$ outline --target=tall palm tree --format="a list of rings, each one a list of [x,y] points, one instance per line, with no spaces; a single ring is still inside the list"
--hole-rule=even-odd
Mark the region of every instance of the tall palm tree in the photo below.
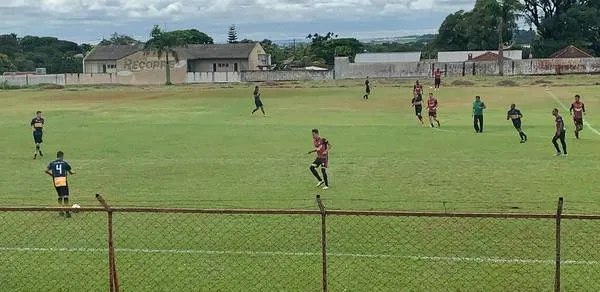
[[[185,47],[186,43],[175,35],[170,33],[164,32],[160,29],[158,25],[155,25],[152,30],[150,35],[151,39],[145,44],[144,49],[145,54],[156,54],[159,60],[164,55],[166,58],[166,85],[172,85],[171,79],[170,64],[169,56],[173,56],[175,63],[179,62],[179,56],[175,48],[180,47]]]

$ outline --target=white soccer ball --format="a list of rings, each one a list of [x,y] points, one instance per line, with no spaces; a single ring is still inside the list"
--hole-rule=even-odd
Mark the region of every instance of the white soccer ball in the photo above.
[[[80,207],[80,205],[76,203],[72,205],[72,208],[75,209],[79,209]],[[74,212],[78,212],[78,210],[74,210]]]

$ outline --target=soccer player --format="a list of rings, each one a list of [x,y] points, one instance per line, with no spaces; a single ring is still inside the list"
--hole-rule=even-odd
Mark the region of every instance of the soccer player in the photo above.
[[[434,120],[437,124],[438,128],[440,127],[440,123],[438,119],[437,118],[437,111],[438,103],[437,99],[432,95],[434,94],[430,92],[429,94],[429,98],[427,102],[428,113],[430,124],[433,129],[434,125],[433,122]]]
[[[575,130],[575,135],[578,140],[579,138],[579,134],[583,129],[583,115],[585,115],[585,107],[584,103],[580,101],[580,95],[575,95],[575,102],[572,103],[570,109],[570,113],[573,117],[576,129]]]
[[[53,178],[53,183],[56,191],[58,195],[58,202],[59,206],[68,207],[69,197],[69,192],[67,178],[68,174],[72,175],[75,174],[72,170],[68,162],[64,160],[64,153],[61,151],[57,151],[57,159],[51,162],[46,169],[45,173],[49,175]],[[64,212],[59,212],[59,216],[71,217],[70,211]]]
[[[413,97],[421,96],[422,99],[423,87],[419,82],[419,79],[418,81],[417,79],[413,87]]]
[[[371,90],[370,85],[369,76],[367,76],[365,82],[364,81],[365,89],[365,94],[363,95],[363,99],[366,100],[368,100]]]
[[[309,168],[311,172],[315,177],[318,180],[317,187],[321,187],[325,190],[329,188],[327,172],[328,164],[328,156],[330,149],[331,151],[332,146],[327,139],[320,137],[318,129],[312,129],[313,144],[315,149],[307,153],[310,154],[316,152],[317,156],[313,163],[311,164]],[[321,167],[322,178],[316,170]]]
[[[480,96],[476,96],[474,101],[473,104],[473,112],[474,128],[477,133],[482,133],[483,131],[483,110],[487,108],[486,107]]]
[[[559,156],[561,155],[561,151],[557,142],[560,139],[563,151],[562,153],[566,156],[568,155],[567,152],[567,146],[565,140],[565,131],[566,133],[564,122],[562,118],[559,114],[559,113],[558,109],[554,108],[552,112],[552,114],[555,118],[556,129],[555,134],[552,140],[552,142],[557,152],[555,156]]]
[[[43,117],[42,118],[42,113],[41,111],[37,111],[35,117],[31,120],[31,124],[35,146],[35,150],[33,159],[36,159],[39,152],[40,157],[43,157],[43,154],[41,150],[41,145],[43,142],[43,128],[45,121]]]
[[[252,112],[252,115],[257,111],[260,109],[264,116],[266,116],[261,99],[259,88],[259,86],[255,86],[254,92],[253,92],[255,104],[255,108]]]
[[[521,110],[516,109],[516,105],[515,104],[511,104],[509,111],[507,113],[507,120],[511,119],[513,124],[515,128],[518,132],[521,139],[520,143],[524,143],[527,142],[527,135],[522,131],[521,126],[521,118],[523,117],[520,111]]]
[[[437,91],[439,90],[441,83],[441,72],[439,68],[437,68],[434,72],[434,85],[435,89],[433,90]]]
[[[423,102],[422,95],[419,95],[414,97],[413,98],[411,102],[412,103],[412,107],[414,107],[415,111],[415,113],[417,117],[423,126],[424,123],[422,115],[422,110]]]

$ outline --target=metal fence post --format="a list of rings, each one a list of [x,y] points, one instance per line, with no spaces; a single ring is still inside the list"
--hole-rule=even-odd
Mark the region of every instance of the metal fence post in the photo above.
[[[321,234],[322,256],[322,284],[323,292],[328,292],[327,275],[327,251],[326,228],[326,211],[324,206],[321,200],[320,195],[317,195],[316,198],[321,215]]]
[[[559,197],[557,210],[556,213],[556,245],[555,274],[555,287],[554,291],[559,292],[561,289],[561,282],[560,284],[561,278],[560,274],[561,260],[561,219],[563,208],[563,198]]]
[[[109,271],[109,292],[119,292],[119,285],[116,268],[114,247],[113,232],[113,212],[111,207],[104,199],[100,194],[96,194],[97,199],[103,206],[107,210],[108,228],[108,239]]]

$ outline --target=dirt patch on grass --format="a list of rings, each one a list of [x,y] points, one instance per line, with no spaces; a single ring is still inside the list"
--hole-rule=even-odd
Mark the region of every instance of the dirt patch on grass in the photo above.
[[[537,85],[550,84],[554,83],[552,81],[543,79],[538,79],[536,80],[532,82],[531,81],[531,85]]]
[[[471,86],[475,85],[475,83],[471,81],[467,80],[455,80],[451,82],[452,87],[453,86]]]
[[[496,83],[497,86],[510,87],[515,87],[520,85],[515,81],[511,80],[510,80],[503,80]]]
[[[49,90],[64,89],[64,87],[63,85],[53,84],[40,84],[39,87],[40,89],[45,90]]]

